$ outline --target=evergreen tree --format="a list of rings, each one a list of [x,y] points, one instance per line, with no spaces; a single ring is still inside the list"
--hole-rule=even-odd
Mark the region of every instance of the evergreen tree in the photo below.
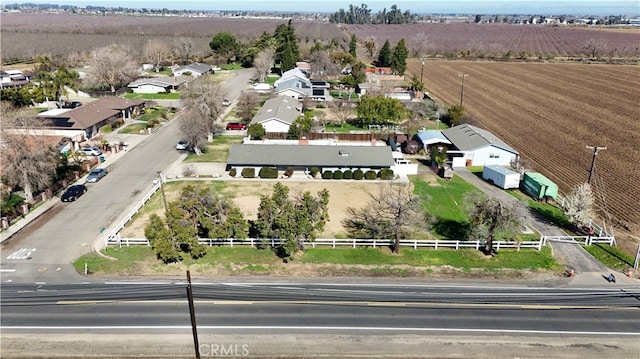
[[[282,71],[284,72],[294,68],[297,61],[299,61],[299,54],[298,39],[295,33],[295,29],[292,24],[292,20],[289,21],[287,25],[282,24],[277,27],[275,31],[274,36],[277,42],[277,47],[275,56],[276,60],[280,62]]]
[[[406,60],[408,56],[408,51],[403,37],[397,44],[395,48],[392,56],[390,65],[393,71],[398,74],[404,74],[407,65]]]
[[[392,54],[389,41],[390,40],[386,39],[380,51],[378,57],[377,66],[384,67],[390,66],[391,64]]]
[[[357,57],[356,53],[357,45],[357,39],[355,34],[354,33],[351,37],[351,40],[349,46],[349,54],[351,54],[355,60]]]

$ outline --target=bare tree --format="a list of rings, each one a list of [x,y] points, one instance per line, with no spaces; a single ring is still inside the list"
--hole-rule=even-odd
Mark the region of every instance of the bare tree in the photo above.
[[[566,197],[564,203],[565,214],[571,223],[579,227],[588,225],[595,216],[595,198],[591,187],[589,183],[582,183],[575,187]]]
[[[35,118],[21,117],[12,109],[3,104],[2,108],[3,118],[2,134],[3,148],[0,154],[2,165],[2,177],[6,178],[9,185],[17,185],[23,188],[27,202],[33,202],[33,193],[45,189],[52,183],[52,179],[55,173],[60,154],[47,142]]]
[[[342,127],[348,119],[352,117],[356,117],[357,115],[354,107],[352,107],[352,103],[339,100],[336,100],[329,102],[329,107],[333,114],[340,122]]]
[[[198,155],[202,154],[201,150],[205,148],[207,139],[210,140],[215,130],[220,127],[218,119],[219,115],[223,112],[222,101],[227,91],[218,84],[214,82],[212,77],[207,75],[202,75],[197,80],[193,81],[183,90],[181,95],[183,104],[183,114],[180,118],[180,127],[185,137],[191,144]]]
[[[311,71],[314,75],[315,78],[321,79],[325,79],[331,76],[339,75],[342,69],[342,65],[331,60],[331,55],[325,50],[318,51],[314,51],[310,56],[310,63]]]
[[[244,91],[240,96],[237,103],[236,108],[236,113],[243,121],[248,122],[252,119],[253,113],[260,101],[260,98],[258,94],[252,91]]]
[[[374,53],[376,49],[376,40],[374,36],[370,36],[365,40],[364,45],[365,47],[369,56],[369,57],[373,57]]]
[[[150,39],[144,48],[144,55],[147,61],[154,65],[156,72],[159,72],[161,63],[168,57],[171,51],[170,46],[164,41],[160,39]]]
[[[175,40],[173,49],[175,57],[179,59],[182,64],[186,64],[194,55],[195,44],[191,39],[182,37]]]
[[[137,76],[137,65],[134,61],[131,55],[131,51],[127,47],[117,44],[113,44],[108,46],[97,49],[92,52],[88,64],[90,68],[85,81],[90,84],[97,85],[105,85],[109,86],[112,92],[116,92],[116,87],[122,85],[127,84]]]
[[[394,240],[393,252],[399,253],[400,240],[406,237],[412,230],[421,225],[426,226],[426,221],[420,209],[420,198],[413,194],[413,187],[409,185],[391,183],[381,186],[377,194],[369,193],[370,201],[368,205],[359,209],[347,208],[347,216],[342,222],[351,236],[358,238],[364,237],[382,239],[386,238]]]
[[[418,58],[426,56],[427,54],[432,48],[431,40],[427,34],[423,32],[420,32],[415,35],[409,39],[409,50],[412,56]]]
[[[525,171],[528,166],[529,168],[529,164],[527,160],[520,155],[519,155],[512,160],[510,164],[511,168],[515,171],[519,173],[521,177],[524,176]]]
[[[590,39],[585,41],[583,48],[586,54],[592,58],[598,58],[601,54],[605,52],[608,47],[607,43],[603,40],[599,39]]]
[[[487,198],[475,191],[471,194],[466,196],[465,201],[467,214],[472,227],[468,234],[470,239],[485,239],[484,253],[489,254],[493,253],[493,243],[496,238],[517,238],[522,226],[523,210],[519,202],[516,202],[512,205],[508,206],[493,198]]]
[[[274,63],[275,59],[275,50],[268,47],[258,53],[254,60],[254,66],[256,70],[256,74],[259,82],[264,82]]]

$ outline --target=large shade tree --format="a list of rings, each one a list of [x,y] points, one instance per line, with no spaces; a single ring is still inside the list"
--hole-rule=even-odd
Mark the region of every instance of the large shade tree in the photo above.
[[[279,182],[274,185],[272,195],[262,195],[255,225],[259,237],[264,239],[279,238],[282,244],[278,247],[282,252],[282,256],[287,257],[304,248],[304,242],[313,241],[324,229],[325,224],[329,219],[328,212],[329,192],[325,189],[314,196],[309,192],[299,193],[293,196],[289,196],[289,188]]]
[[[88,63],[89,68],[85,82],[91,85],[98,87],[106,86],[113,92],[122,85],[126,85],[137,77],[137,65],[132,56],[132,52],[128,47],[118,44],[112,44],[95,50],[91,53],[91,57]]]
[[[227,91],[212,79],[210,75],[202,75],[196,80],[191,82],[182,92],[183,113],[180,117],[180,128],[184,135],[184,138],[190,142],[197,154],[201,154],[201,152],[206,146],[206,142],[211,139],[214,132],[221,127],[218,116],[223,112],[222,101]]]
[[[233,59],[237,56],[242,46],[231,33],[225,32],[220,32],[214,36],[209,44],[209,46],[214,53],[215,54],[226,61],[226,63],[231,63]]]
[[[504,204],[498,200],[493,198],[489,198],[477,192],[474,192],[466,196],[465,201],[467,214],[471,225],[471,229],[468,234],[469,239],[480,240],[484,240],[485,244],[483,250],[486,254],[491,254],[494,252],[493,247],[494,240],[498,239],[509,240],[518,240],[523,227],[522,220],[525,212],[518,201],[510,205]]]
[[[389,239],[393,240],[393,251],[399,254],[400,241],[417,229],[426,229],[427,222],[420,206],[422,200],[413,193],[413,187],[409,185],[389,183],[380,187],[379,192],[369,193],[370,201],[365,207],[359,208],[347,207],[347,215],[342,222],[352,238],[360,238]]]

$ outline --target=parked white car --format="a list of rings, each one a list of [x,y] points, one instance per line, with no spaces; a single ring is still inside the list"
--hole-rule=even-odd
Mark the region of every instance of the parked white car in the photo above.
[[[102,154],[101,150],[97,147],[93,146],[88,146],[80,149],[80,153],[81,152],[88,156],[98,156],[102,155]]]

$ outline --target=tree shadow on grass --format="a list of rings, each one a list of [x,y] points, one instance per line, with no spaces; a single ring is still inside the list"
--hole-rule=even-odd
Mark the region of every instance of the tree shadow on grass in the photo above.
[[[437,218],[435,222],[432,225],[432,229],[438,234],[445,237],[451,239],[462,239],[466,238],[471,228],[469,222],[462,222],[441,218]]]

